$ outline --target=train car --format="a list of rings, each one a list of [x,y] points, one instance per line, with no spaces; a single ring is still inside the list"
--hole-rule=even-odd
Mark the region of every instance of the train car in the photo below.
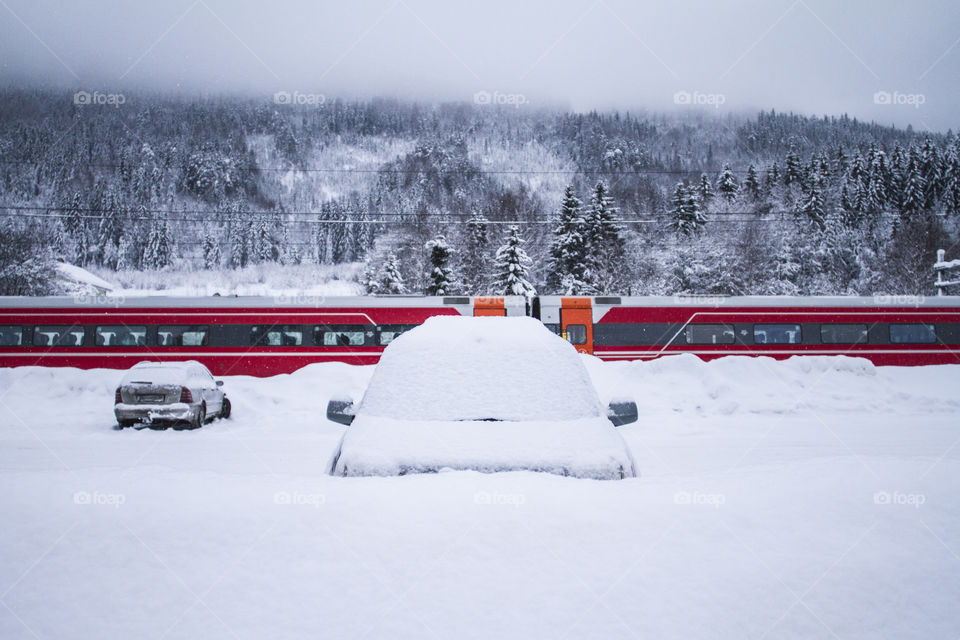
[[[336,361],[359,365],[376,363],[386,345],[395,337],[435,315],[527,315],[526,300],[521,297],[384,297],[291,298],[241,297],[114,299],[102,296],[92,303],[65,298],[0,298],[0,367],[37,365],[65,367],[126,369],[140,361],[196,360],[207,366],[214,375],[243,375],[266,376],[289,373],[311,363]]]
[[[844,355],[867,358],[878,365],[960,364],[960,296],[921,298],[902,296],[850,297],[722,297],[718,296],[636,297],[574,297],[542,296],[534,301],[533,314],[584,353],[591,353],[604,360],[642,360],[688,352],[706,360],[728,355],[768,356],[779,359],[797,355]]]

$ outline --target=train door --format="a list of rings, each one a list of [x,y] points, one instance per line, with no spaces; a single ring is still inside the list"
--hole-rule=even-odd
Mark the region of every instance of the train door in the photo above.
[[[587,297],[580,298],[564,297],[561,301],[560,321],[561,325],[561,335],[577,348],[579,352],[593,354],[593,325],[591,299]]]

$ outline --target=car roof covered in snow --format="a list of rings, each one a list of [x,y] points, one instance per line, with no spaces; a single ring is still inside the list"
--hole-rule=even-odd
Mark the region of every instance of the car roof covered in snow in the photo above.
[[[599,400],[582,360],[572,345],[548,330],[537,320],[530,318],[436,316],[392,341],[381,357],[358,412],[403,420],[569,420],[601,415]]]

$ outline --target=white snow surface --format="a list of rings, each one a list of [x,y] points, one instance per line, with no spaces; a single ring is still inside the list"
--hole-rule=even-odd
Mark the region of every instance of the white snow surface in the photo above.
[[[606,483],[533,472],[488,473],[464,472],[369,478],[330,477],[325,467],[344,430],[322,416],[330,395],[361,395],[374,369],[336,364],[312,365],[293,374],[264,379],[240,376],[224,378],[235,416],[194,431],[113,430],[112,398],[121,371],[30,368],[0,369],[0,638],[603,638],[955,638],[960,636],[960,420],[960,366],[882,369],[852,358],[807,357],[783,361],[732,357],[704,363],[688,355],[634,363],[605,363],[583,356],[602,400],[628,395],[640,404],[640,422],[619,428],[642,471],[639,478]]]
[[[66,287],[73,290],[78,293],[91,288],[95,292],[100,292],[105,293],[114,290],[114,285],[86,270],[81,267],[67,263],[61,262],[57,262],[55,266]]]
[[[520,420],[569,420],[601,416],[600,403],[586,370],[573,346],[547,329],[541,322],[532,318],[438,316],[430,318],[422,325],[403,334],[389,344],[382,356],[357,413],[399,419],[436,421],[477,419]]]

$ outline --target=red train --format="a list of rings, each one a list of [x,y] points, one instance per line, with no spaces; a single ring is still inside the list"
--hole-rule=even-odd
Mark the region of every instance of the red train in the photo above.
[[[690,352],[705,360],[730,354],[784,358],[795,355],[846,355],[864,357],[879,365],[960,364],[960,296],[923,299],[887,297],[864,298],[710,297],[573,297],[543,296],[532,298],[449,297],[367,297],[312,299],[219,297],[114,299],[107,297],[81,302],[66,298],[0,298],[0,367],[35,365],[125,369],[142,360],[199,360],[218,376],[239,374],[265,376],[291,372],[313,362],[375,363],[390,340],[433,315],[531,315],[584,351],[606,360],[645,359]]]

